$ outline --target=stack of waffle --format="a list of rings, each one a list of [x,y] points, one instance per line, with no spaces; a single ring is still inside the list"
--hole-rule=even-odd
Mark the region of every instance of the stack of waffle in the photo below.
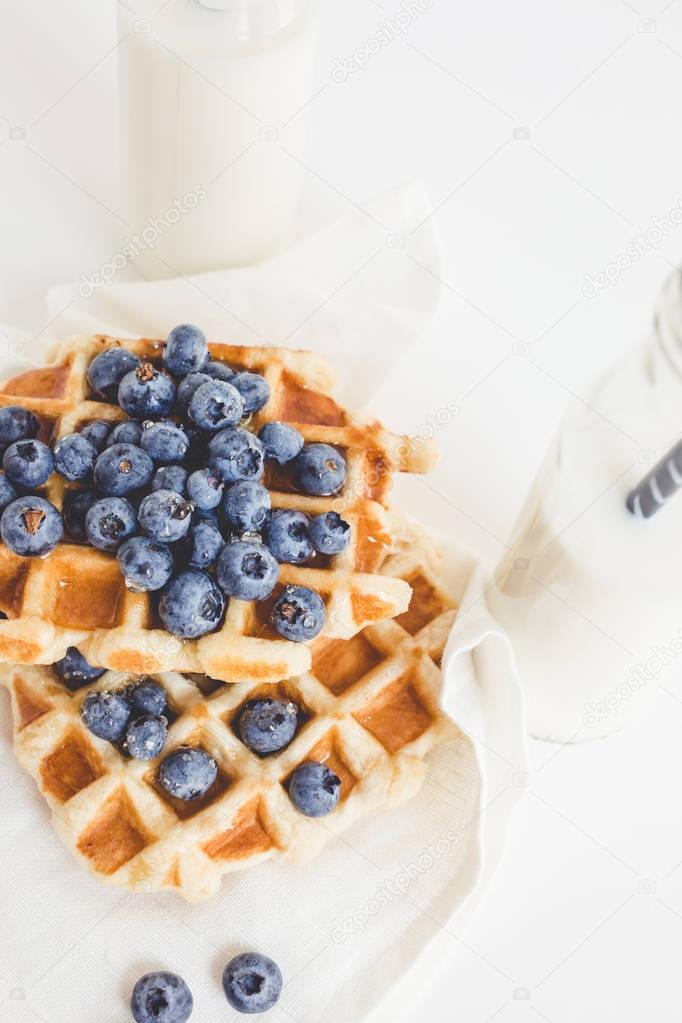
[[[329,443],[344,453],[349,471],[342,491],[330,499],[297,494],[283,467],[269,465],[265,478],[275,508],[291,508],[315,515],[334,509],[351,524],[352,543],[337,557],[318,557],[312,565],[282,565],[278,587],[270,600],[257,603],[231,600],[221,629],[198,640],[180,641],[162,629],[152,595],[128,592],[115,557],[66,540],[43,559],[24,559],[0,545],[0,676],[12,696],[15,753],[51,806],[55,829],[79,860],[103,882],[138,891],[173,889],[192,901],[212,895],[224,874],[277,856],[296,863],[312,857],[330,838],[363,817],[406,800],[418,790],[425,772],[424,757],[452,728],[439,709],[440,663],[456,604],[439,579],[439,556],[425,536],[408,525],[386,499],[394,471],[427,472],[434,460],[432,445],[388,433],[377,423],[360,422],[330,397],[333,380],[328,367],[308,352],[210,345],[211,358],[265,375],[272,398],[246,425],[256,432],[268,420],[290,423],[310,442]],[[149,361],[160,362],[162,343],[148,340],[131,342],[100,336],[74,339],[57,350],[53,364],[12,379],[0,391],[0,405],[21,405],[37,414],[43,440],[52,442],[96,420],[122,421],[126,413],[91,394],[86,373],[92,357],[111,346],[123,346]],[[138,761],[86,729],[79,710],[89,692],[122,689],[142,676],[158,680],[168,695],[169,732],[158,761]],[[262,696],[287,697],[299,707],[299,727],[292,742],[276,755],[257,757],[239,739],[235,723],[245,702]],[[311,644],[296,644],[280,638],[269,623],[269,609],[285,584],[306,585],[321,594],[327,609],[325,629]],[[157,780],[159,762],[177,747],[202,748],[214,758],[219,771],[211,789],[199,799],[183,802],[169,795]],[[341,781],[341,799],[334,812],[321,819],[307,818],[290,803],[286,783],[297,766],[311,760],[327,764]],[[92,665],[108,669],[95,683],[73,692],[63,686],[51,666],[75,646]],[[43,494],[60,510],[70,484],[53,473]]]

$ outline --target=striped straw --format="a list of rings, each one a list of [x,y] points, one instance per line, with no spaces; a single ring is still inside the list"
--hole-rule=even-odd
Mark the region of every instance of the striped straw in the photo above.
[[[626,505],[629,511],[638,518],[651,518],[682,486],[682,440],[671,449],[628,495]]]

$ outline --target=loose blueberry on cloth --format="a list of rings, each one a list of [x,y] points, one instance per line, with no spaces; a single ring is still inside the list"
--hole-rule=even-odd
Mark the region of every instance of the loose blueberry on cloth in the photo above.
[[[270,1010],[279,999],[283,985],[282,973],[274,961],[261,953],[247,952],[234,957],[224,968],[222,979],[223,990],[230,1005],[238,1012],[244,1014],[258,1014]],[[138,980],[134,987],[131,998],[131,1010],[135,1023],[186,1023],[193,1011],[193,998],[187,983],[179,976],[171,972],[160,971],[146,974]]]
[[[185,981],[175,974],[167,972],[157,972],[147,974],[140,978],[134,987],[131,999],[131,1010],[135,1023],[186,1023],[193,1011],[193,997]]]
[[[282,972],[273,960],[259,953],[244,953],[233,958],[225,968],[223,975],[223,986],[227,1000],[234,1009],[241,1013],[252,1014],[265,1012],[273,1007],[280,997],[283,984]]]

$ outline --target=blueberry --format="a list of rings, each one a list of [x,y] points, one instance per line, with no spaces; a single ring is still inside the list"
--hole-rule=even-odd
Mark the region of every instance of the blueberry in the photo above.
[[[222,981],[225,994],[231,1006],[240,1013],[249,1014],[265,1012],[274,1006],[280,997],[283,981],[280,969],[270,958],[258,953],[243,953],[232,959],[224,969]]]
[[[154,469],[153,463],[149,455],[140,448],[130,444],[117,444],[108,448],[98,456],[94,467],[93,476],[95,487],[98,491],[108,496],[125,496],[147,485],[151,480]]]
[[[133,758],[145,761],[154,759],[160,755],[167,737],[167,723],[165,718],[148,715],[144,715],[132,721],[128,726],[125,743],[127,751]]]
[[[171,552],[166,545],[144,537],[136,536],[129,539],[118,549],[117,558],[128,589],[135,592],[155,591],[161,589],[171,578],[173,570],[173,560]]]
[[[206,383],[202,383],[193,394],[189,403],[188,412],[189,417],[199,428],[214,433],[225,428],[235,426],[239,423],[244,413],[244,402],[240,393],[232,384],[221,380],[211,380]]]
[[[65,528],[70,538],[81,541],[86,539],[85,521],[88,510],[97,498],[93,492],[88,490],[70,490],[65,495],[63,505],[63,516]]]
[[[63,684],[73,692],[95,681],[104,674],[106,669],[91,666],[77,648],[69,646],[64,657],[51,666]]]
[[[296,642],[304,642],[315,638],[325,625],[326,613],[324,602],[318,593],[306,587],[289,585],[273,606],[271,613],[271,622],[276,631],[286,639]]]
[[[219,628],[222,623],[225,607],[225,600],[220,590],[211,577],[204,572],[192,568],[180,573],[168,583],[161,593],[158,610],[160,618],[165,628],[171,633],[185,639],[196,639]]]
[[[211,567],[219,556],[225,544],[225,541],[216,523],[209,518],[197,517],[196,512],[192,519],[192,523],[185,538],[182,543],[182,555],[189,567],[200,569],[207,569]]]
[[[314,517],[311,521],[309,527],[309,534],[315,550],[322,554],[334,555],[342,552],[348,545],[351,535],[351,526],[336,512],[328,512]]]
[[[229,382],[235,375],[235,371],[226,364],[216,360],[209,360],[202,369],[202,373],[206,374],[211,378]]]
[[[111,433],[111,424],[103,420],[96,420],[87,424],[78,432],[94,446],[97,452],[102,452],[108,445]]]
[[[5,406],[0,409],[0,446],[5,446],[20,440],[35,438],[40,431],[40,422],[33,412],[18,406]]]
[[[171,420],[153,423],[145,424],[142,435],[141,444],[142,449],[152,458],[155,463],[164,464],[170,464],[183,461],[189,449],[189,438],[183,429]]]
[[[139,506],[138,515],[140,526],[151,539],[166,543],[172,543],[182,538],[187,532],[191,523],[192,505],[179,494],[174,491],[161,489],[153,492],[144,497]]]
[[[165,490],[172,490],[181,495],[185,493],[188,474],[187,470],[180,466],[174,465],[160,466],[154,474],[151,484],[152,491]]]
[[[136,369],[139,364],[139,360],[137,356],[123,348],[110,348],[96,356],[91,362],[86,375],[93,390],[111,402],[115,402],[119,385],[122,379],[127,373]]]
[[[187,481],[187,493],[189,498],[199,510],[210,510],[217,507],[220,503],[223,493],[224,486],[221,480],[208,468],[197,470],[190,475]]]
[[[193,1011],[193,999],[191,993],[184,980],[175,974],[164,972],[146,974],[138,980],[133,990],[131,1001],[131,1010],[135,1023],[186,1023]]]
[[[259,410],[265,406],[270,397],[270,388],[265,378],[259,374],[245,371],[238,373],[231,379],[231,383],[240,393],[244,401],[244,414],[248,415]]]
[[[264,470],[264,453],[261,443],[254,435],[239,427],[222,430],[212,438],[208,446],[208,465],[226,482],[237,482],[243,480],[260,480]]]
[[[184,427],[189,439],[190,443],[187,460],[192,466],[205,466],[207,459],[207,438],[205,433],[192,423],[187,422]]]
[[[156,370],[151,363],[146,362],[125,376],[119,385],[118,400],[120,405],[128,415],[135,419],[161,419],[171,412],[175,398],[175,387],[170,377]]]
[[[279,568],[277,561],[263,544],[244,541],[230,542],[224,547],[217,565],[216,576],[219,585],[228,596],[241,600],[257,601],[266,599],[272,592],[278,580]]]
[[[290,743],[295,734],[298,723],[298,707],[292,701],[263,698],[248,701],[240,713],[237,723],[237,731],[244,744],[255,753],[263,755],[279,751]]]
[[[289,781],[288,790],[291,801],[300,812],[309,817],[321,817],[331,812],[338,804],[341,793],[341,782],[337,775],[326,765],[318,762],[308,761],[296,768]]]
[[[181,800],[188,801],[204,796],[213,785],[217,777],[217,765],[215,760],[203,750],[190,747],[180,747],[171,753],[160,765],[158,773],[159,782],[170,795]]]
[[[56,508],[48,500],[35,496],[25,496],[17,499],[6,507],[0,520],[0,534],[4,542],[13,552],[22,556],[41,556],[53,550],[61,541],[63,534],[63,520]]]
[[[25,440],[12,443],[5,452],[3,459],[3,464],[6,475],[13,484],[28,489],[34,489],[43,485],[52,473],[54,465],[52,454],[48,446],[38,440]]]
[[[277,560],[285,563],[300,564],[309,560],[315,553],[309,533],[309,519],[304,513],[293,510],[276,510],[272,515],[269,522],[263,532],[263,538],[265,543]]]
[[[222,529],[220,520],[219,509],[195,509],[193,516],[193,523],[200,520],[204,520],[208,521],[218,529]],[[227,538],[229,538],[229,530],[227,533]]]
[[[88,693],[81,707],[81,716],[84,723],[91,733],[102,739],[115,742],[121,739],[125,733],[129,722],[131,712],[128,700],[124,692],[99,691]]]
[[[116,551],[122,543],[135,533],[137,528],[137,521],[133,507],[125,498],[113,497],[106,497],[93,502],[86,514],[85,521],[85,530],[88,541],[96,548],[103,551],[112,552]]]
[[[107,447],[116,444],[131,444],[139,447],[142,436],[142,427],[140,423],[130,420],[117,424],[108,436]]]
[[[275,460],[280,464],[284,464],[294,459],[303,448],[304,440],[299,431],[285,423],[277,422],[271,422],[264,425],[260,430],[258,436],[264,446],[266,457]]]
[[[184,377],[189,374],[201,370],[209,358],[208,353],[208,348],[205,336],[199,328],[189,324],[183,324],[174,328],[170,333],[163,351],[163,363],[165,368],[176,377]]]
[[[5,507],[17,498],[17,492],[13,486],[3,473],[0,473],[0,512],[4,510]]]
[[[223,512],[228,523],[237,533],[259,532],[268,520],[271,508],[271,501],[269,491],[259,483],[250,481],[243,481],[234,484],[226,491],[223,501]]]
[[[204,371],[196,373],[191,373],[183,378],[178,385],[177,392],[177,402],[183,412],[187,412],[191,399],[198,388],[203,384],[212,382],[213,377]]]
[[[132,713],[145,715],[160,716],[165,712],[167,705],[167,699],[165,691],[162,686],[150,679],[147,679],[136,684],[129,693],[129,697]]]
[[[70,481],[83,480],[91,474],[97,455],[97,450],[82,434],[74,433],[63,438],[57,442],[53,450],[54,465],[57,472]]]
[[[295,480],[300,489],[306,493],[317,496],[329,496],[335,494],[343,487],[346,477],[346,464],[344,456],[335,448],[326,444],[314,443],[305,446],[292,464]]]

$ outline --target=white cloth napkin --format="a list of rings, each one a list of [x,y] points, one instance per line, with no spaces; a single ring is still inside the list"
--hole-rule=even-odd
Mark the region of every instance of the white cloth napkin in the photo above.
[[[417,181],[368,203],[365,209],[331,222],[287,251],[260,265],[161,281],[106,285],[92,290],[85,282],[54,288],[48,293],[46,338],[60,339],[79,332],[115,333],[124,336],[165,337],[178,322],[197,322],[209,338],[235,344],[270,344],[311,349],[334,360],[340,371],[340,395],[358,407],[365,403],[403,352],[417,340],[436,308],[439,296],[439,253],[435,234],[429,225],[410,235],[429,216],[430,208],[424,186]]]
[[[61,1023],[97,1018],[102,1023],[121,1023],[125,1001],[138,975],[154,968],[181,972],[194,991],[197,1020],[223,1019],[226,1008],[219,981],[223,964],[240,949],[258,948],[278,961],[287,981],[281,1001],[268,1017],[274,1023],[361,1023],[392,993],[401,992],[398,1009],[416,988],[399,983],[419,959],[421,983],[450,945],[457,947],[456,913],[495,866],[508,813],[528,778],[519,686],[508,641],[486,610],[483,568],[453,541],[439,538],[445,545],[450,585],[462,605],[444,660],[444,704],[461,732],[433,753],[423,792],[407,805],[362,823],[330,844],[318,860],[302,869],[272,863],[226,880],[219,895],[205,905],[189,906],[175,895],[135,896],[103,888],[85,874],[51,834],[47,808],[12,756],[8,702],[3,703],[0,745],[5,797],[0,814],[0,896],[4,919],[0,934],[0,1015],[10,1023],[40,1020]],[[406,256],[396,242],[429,214],[423,189],[411,185],[368,207],[391,232],[389,237],[362,213],[332,224],[262,267],[208,274],[189,280],[110,285],[82,299],[74,287],[50,291],[48,314],[55,320],[29,358],[38,362],[43,340],[89,330],[163,337],[176,322],[195,321],[215,339],[244,343],[292,343],[329,355],[346,370],[346,399],[357,405],[367,400],[406,348],[417,340],[437,302],[436,280]],[[418,260],[434,268],[437,255],[433,234],[422,230]]]
[[[11,1023],[36,1023],[73,1023],[97,1018],[100,1023],[122,1023],[125,1002],[138,976],[151,969],[170,969],[184,976],[194,992],[197,1020],[223,1019],[226,1008],[220,985],[221,968],[238,951],[257,948],[276,959],[287,981],[280,1003],[271,1014],[272,1023],[359,1023],[377,1011],[377,1020],[387,1021],[425,986],[431,973],[459,942],[460,926],[456,915],[492,873],[499,859],[509,812],[528,781],[520,692],[508,641],[486,609],[483,570],[467,552],[439,537],[445,546],[447,571],[462,608],[445,653],[444,705],[463,732],[433,752],[424,788],[410,803],[358,825],[328,845],[321,857],[303,869],[270,862],[242,875],[229,875],[217,897],[203,905],[189,906],[174,894],[130,895],[103,888],[77,865],[51,834],[47,807],[12,756],[9,712],[2,716],[0,751],[5,797],[0,818],[0,897],[4,922],[0,932],[0,1017]]]

